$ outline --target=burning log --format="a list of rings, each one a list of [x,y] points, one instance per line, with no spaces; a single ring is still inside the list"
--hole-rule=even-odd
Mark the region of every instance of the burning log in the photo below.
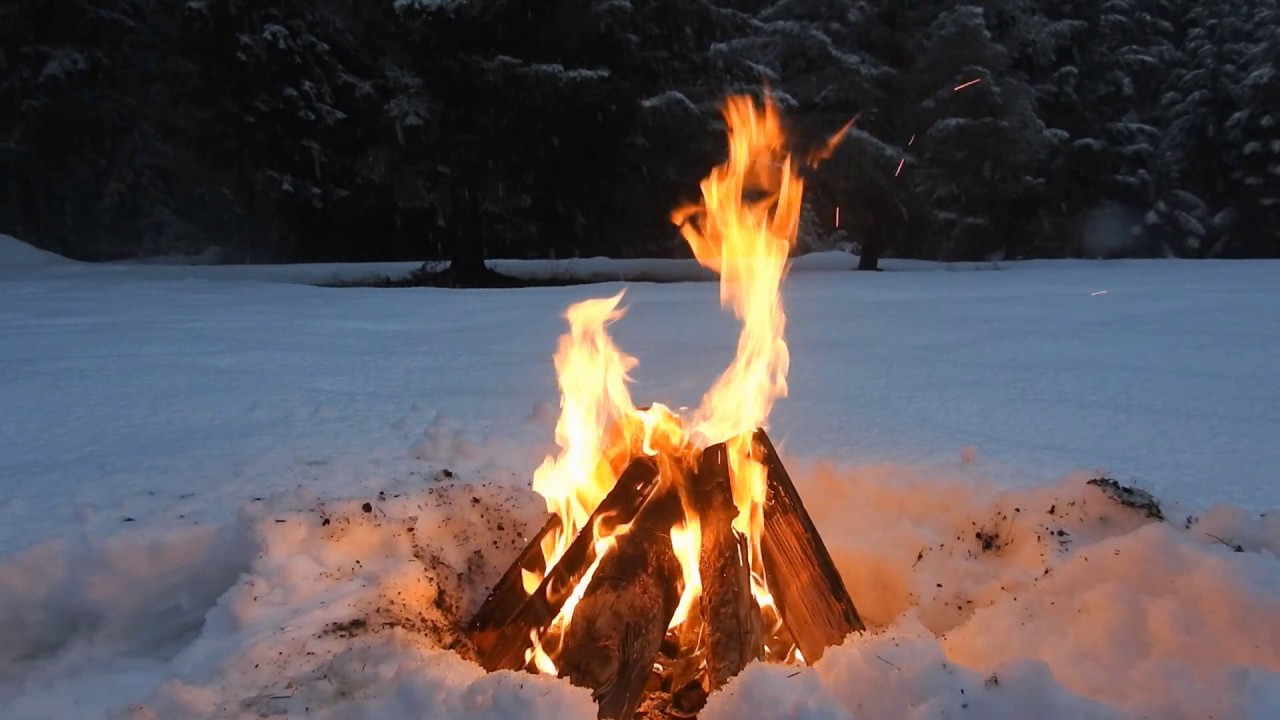
[[[683,464],[669,457],[634,459],[536,590],[526,598],[521,579],[523,572],[540,572],[543,537],[562,527],[552,519],[515,560],[471,622],[470,629],[483,666],[489,670],[526,668],[532,651],[576,589],[580,596],[565,628],[550,633],[559,641],[558,675],[593,691],[602,719],[629,720],[647,694],[660,686],[672,709],[691,717],[711,693],[765,653],[764,615],[753,594],[748,540],[732,526],[738,515],[726,443],[711,446]],[[782,624],[808,663],[819,659],[827,647],[864,628],[847,590],[771,441],[761,429],[753,435],[754,450],[765,469],[767,486],[760,557]],[[697,563],[702,588],[696,606],[682,625],[668,633],[680,601],[682,568],[673,546],[671,529],[696,521],[701,534]],[[601,519],[626,528],[601,545],[594,530]]]
[[[619,525],[631,522],[642,509],[658,484],[658,467],[649,458],[637,458],[628,465],[612,489],[591,515],[582,532],[576,537],[553,568],[549,570],[537,589],[520,603],[518,610],[504,623],[496,626],[491,625],[500,615],[496,608],[508,607],[515,602],[508,597],[513,594],[524,597],[524,589],[518,583],[509,583],[498,596],[493,592],[475,617],[488,623],[488,628],[473,631],[472,638],[479,653],[481,665],[490,671],[501,669],[522,669],[526,664],[526,652],[532,647],[531,634],[549,625],[555,618],[574,588],[595,560],[594,539],[590,530],[604,517]],[[536,537],[522,554],[522,558],[532,551],[540,551],[540,539]],[[474,618],[471,624],[475,628],[478,624]],[[514,572],[510,568],[504,578]]]
[[[524,573],[532,573],[539,577],[546,577],[545,560],[542,547],[544,539],[560,530],[562,523],[558,515],[552,515],[544,526],[528,543],[524,549],[487,595],[483,604],[469,624],[468,629],[473,635],[491,632],[508,624],[527,598],[523,585]]]
[[[768,493],[764,508],[764,530],[762,538],[762,557],[771,590],[781,615],[806,661],[812,663],[821,657],[827,647],[840,644],[849,634],[865,628],[835,566],[802,502],[775,448],[763,430],[757,430],[754,440],[762,455],[761,461],[767,469]]]
[[[645,685],[680,599],[677,584],[682,572],[666,528],[680,521],[679,501],[673,492],[652,502],[636,520],[633,527],[619,537],[615,548],[606,554],[589,583],[565,633],[559,674],[574,684],[591,689],[599,707],[598,716],[602,720],[626,720],[632,717],[644,694]]]
[[[722,686],[752,660],[760,657],[764,641],[759,608],[752,594],[747,539],[734,530],[732,523],[739,511],[733,501],[726,445],[722,443],[705,449],[689,494],[700,519],[701,537],[700,567],[702,587],[700,607],[707,653],[706,691],[710,692]]]

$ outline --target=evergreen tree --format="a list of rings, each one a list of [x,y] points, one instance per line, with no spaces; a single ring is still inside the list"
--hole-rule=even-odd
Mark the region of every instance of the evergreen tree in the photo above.
[[[166,8],[132,0],[102,6],[82,0],[17,1],[0,10],[0,26],[5,27],[0,53],[6,60],[0,80],[0,102],[7,110],[0,117],[0,163],[5,167],[0,194],[7,202],[0,219],[20,233],[27,233],[62,253],[91,260],[123,255],[143,227],[168,234],[168,242],[151,246],[152,251],[185,240],[180,221],[183,183],[175,181],[188,149],[175,142],[169,88],[179,83],[188,68],[182,64],[160,62],[174,51],[169,43],[175,19]]]
[[[915,100],[911,125],[920,129],[912,157],[916,161],[909,177],[915,194],[928,200],[926,213],[915,221],[940,259],[977,259],[1018,255],[1023,237],[1032,221],[1028,209],[1036,203],[1043,181],[1039,175],[1045,153],[1054,138],[1036,114],[1032,90],[1010,68],[1009,52],[994,40],[983,8],[964,4],[941,12],[921,36],[917,49],[917,59],[904,83],[907,96]]]
[[[1211,255],[1235,257],[1280,257],[1280,116],[1280,10],[1272,3],[1247,3],[1242,6],[1243,18],[1250,18],[1254,33],[1252,39],[1242,50],[1240,67],[1243,80],[1232,92],[1237,110],[1227,120],[1224,128],[1223,151],[1229,189],[1221,213],[1214,225],[1219,234]]]
[[[1268,130],[1262,105],[1275,90],[1268,88],[1269,58],[1274,56],[1275,27],[1255,21],[1266,18],[1267,4],[1245,0],[1235,5],[1190,3],[1181,25],[1183,54],[1180,65],[1171,74],[1162,109],[1168,119],[1168,129],[1161,147],[1156,201],[1146,217],[1146,234],[1172,255],[1198,257],[1242,254],[1264,233],[1243,224],[1257,215],[1269,193],[1266,178],[1244,161],[1244,150],[1253,141],[1261,148]]]
[[[1191,257],[1280,255],[1277,18],[1273,1],[1243,0],[1214,4],[1182,0],[598,0],[186,0],[170,4],[136,0],[10,0],[0,13],[0,229],[87,260],[223,247],[227,259],[333,260],[445,257],[459,282],[489,282],[485,256],[687,255],[668,216],[673,207],[696,198],[699,180],[724,156],[721,106],[727,93],[772,91],[800,156],[808,153],[855,114],[858,121],[830,160],[806,172],[805,250],[853,240],[870,268],[882,253],[947,259],[1078,255],[1166,254]],[[1133,242],[1092,243],[1089,221],[1101,211],[1134,220]]]

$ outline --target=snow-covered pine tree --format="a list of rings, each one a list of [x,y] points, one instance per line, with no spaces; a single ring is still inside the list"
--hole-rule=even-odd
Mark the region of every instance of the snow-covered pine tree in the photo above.
[[[174,50],[176,8],[126,0],[90,3],[83,0],[15,1],[0,8],[0,86],[0,158],[0,225],[74,258],[101,259],[126,255],[141,242],[157,248],[189,244],[192,230],[178,218],[183,202],[186,154],[171,131],[177,99],[172,88],[180,88],[191,67],[178,60],[163,62]]]
[[[1050,136],[1036,112],[1032,90],[1010,67],[1009,54],[994,38],[983,8],[971,4],[943,9],[920,35],[915,50],[916,61],[904,73],[904,90],[914,103],[908,123],[919,130],[912,148],[915,164],[907,178],[915,194],[925,201],[924,215],[918,219],[937,257],[944,259],[978,259],[1019,256],[1028,234],[1035,231],[1036,218],[1032,211],[1043,180],[1039,176]]]
[[[206,0],[190,7],[188,25],[193,47],[204,58],[198,91],[210,114],[205,141],[214,162],[223,168],[225,187],[238,200],[243,232],[256,244],[288,256],[303,255],[317,259],[338,259],[349,255],[352,244],[360,242],[359,223],[348,222],[356,189],[353,170],[365,129],[371,127],[384,104],[370,48],[362,48],[351,32],[345,0],[308,3],[297,0],[281,0],[265,4],[249,4],[234,0]]]
[[[1028,26],[1033,31],[1012,44],[1017,53],[1013,63],[1022,69],[1034,87],[1037,107],[1047,126],[1049,152],[1046,185],[1040,209],[1049,230],[1039,251],[1045,254],[1124,254],[1142,251],[1129,243],[1112,241],[1102,247],[1089,236],[1088,220],[1104,209],[1112,213],[1140,215],[1151,195],[1151,166],[1160,134],[1158,104],[1164,75],[1174,56],[1165,0],[1068,0],[1041,4]]]
[[[897,155],[876,154],[874,162],[867,162],[863,148],[884,145],[875,135],[899,132],[886,101],[895,89],[899,77],[874,50],[883,49],[885,32],[877,6],[865,0],[781,0],[764,5],[752,15],[750,33],[720,49],[759,71],[786,113],[793,142],[801,156],[807,155],[856,116],[856,128],[830,158],[807,171],[806,202],[815,243],[822,243],[835,229],[835,208],[840,207],[847,236],[875,253],[883,249],[903,218],[872,198],[884,196],[894,174]]]
[[[1224,128],[1224,157],[1228,170],[1229,190],[1213,226],[1218,236],[1210,255],[1237,257],[1280,257],[1280,11],[1274,3],[1247,3],[1252,9],[1253,26],[1256,34],[1241,58],[1240,70],[1244,80],[1232,91],[1238,110],[1229,117]]]
[[[1268,100],[1266,47],[1274,47],[1274,24],[1259,23],[1271,4],[1253,0],[1229,4],[1186,2],[1186,11],[1177,30],[1183,37],[1181,63],[1170,74],[1162,105],[1169,127],[1160,146],[1156,198],[1145,218],[1144,232],[1170,254],[1188,257],[1210,257],[1241,253],[1249,244],[1250,229],[1241,224],[1263,201],[1256,188],[1266,188],[1265,178],[1239,167],[1253,125],[1265,135],[1264,117],[1272,113],[1260,105],[1255,112],[1250,105]],[[1259,185],[1246,184],[1246,176],[1259,179]]]

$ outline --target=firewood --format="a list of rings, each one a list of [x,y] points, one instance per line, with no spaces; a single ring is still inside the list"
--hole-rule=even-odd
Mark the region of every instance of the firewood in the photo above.
[[[473,634],[489,631],[509,622],[528,596],[523,585],[524,572],[534,573],[541,577],[545,576],[545,560],[541,545],[548,535],[559,531],[561,524],[560,516],[552,515],[541,530],[534,536],[487,595],[485,600],[468,625],[468,631]]]
[[[718,689],[753,660],[759,658],[763,647],[763,633],[760,610],[752,594],[747,540],[731,526],[739,511],[733,501],[726,446],[722,443],[703,450],[690,492],[690,498],[700,518],[701,530],[700,568],[702,587],[700,607],[707,653],[706,692]]]
[[[560,530],[562,520],[553,514],[543,527],[526,545],[488,594],[468,625],[468,631],[473,634],[485,633],[506,624],[529,596],[524,587],[524,573],[529,572],[543,578],[546,574],[545,561],[542,546],[545,537]],[[615,423],[610,425],[606,435],[608,444],[614,445],[626,440],[625,430]],[[626,457],[627,463],[615,460],[613,470],[620,475],[631,459]]]
[[[672,493],[647,505],[629,530],[617,538],[615,547],[604,556],[575,610],[564,637],[559,672],[573,684],[593,690],[600,720],[630,720],[641,700],[656,657],[679,602],[678,584],[682,570],[672,548],[669,528],[679,519],[679,499]]]
[[[658,484],[658,469],[653,460],[643,456],[632,461],[557,562],[546,574],[538,588],[520,604],[519,609],[503,624],[476,631],[471,636],[479,655],[480,664],[490,671],[505,669],[517,670],[525,666],[525,654],[531,646],[531,632],[547,627],[555,618],[577,583],[595,560],[594,538],[591,529],[602,518],[616,525],[630,523],[642,509]],[[523,593],[523,588],[513,584],[507,591]]]
[[[767,472],[767,495],[764,510],[764,533],[762,539],[762,558],[770,589],[782,618],[807,662],[812,663],[821,657],[827,647],[840,644],[850,633],[865,629],[840,575],[803,504],[773,445],[762,429],[755,433],[755,443]]]

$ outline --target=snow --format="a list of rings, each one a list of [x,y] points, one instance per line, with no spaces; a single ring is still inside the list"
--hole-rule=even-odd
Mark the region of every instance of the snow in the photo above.
[[[7,270],[15,270],[26,271],[38,266],[71,265],[73,262],[57,254],[40,249],[16,239],[11,236],[0,233],[0,272]]]
[[[534,75],[551,77],[567,81],[590,81],[606,79],[610,77],[610,70],[602,68],[567,68],[559,64],[534,63],[522,69]]]
[[[668,90],[658,95],[645,99],[641,101],[641,107],[647,110],[658,108],[669,109],[674,106],[679,108],[684,111],[696,113],[698,108],[683,94],[674,90]]]
[[[484,671],[448,648],[458,639],[451,623],[474,609],[544,512],[527,479],[551,446],[557,407],[551,357],[568,302],[615,293],[620,284],[487,291],[313,287],[304,283],[404,273],[417,264],[251,267],[73,263],[0,236],[0,634],[0,719],[59,717],[594,718],[590,694],[553,679]],[[871,632],[830,650],[813,668],[754,665],[712,698],[702,718],[1271,718],[1280,716],[1280,452],[1280,379],[1273,367],[1280,345],[1278,263],[1266,261],[1064,261],[955,265],[890,261],[888,273],[845,274],[854,256],[830,252],[801,258],[785,290],[791,351],[790,396],[777,405],[770,428]],[[732,354],[736,328],[709,282],[634,283],[624,299],[630,313],[614,326],[620,346],[640,358],[633,396],[692,406]],[[687,261],[496,262],[518,274],[703,280]],[[1103,473],[1159,497],[1164,520],[1120,504],[1087,480]]]
[[[40,82],[66,80],[89,68],[89,59],[82,53],[76,50],[68,48],[52,48],[46,50],[49,57],[38,78]]]
[[[393,6],[400,11],[404,11],[410,9],[419,9],[427,11],[451,11],[465,4],[468,0],[394,0]]]

